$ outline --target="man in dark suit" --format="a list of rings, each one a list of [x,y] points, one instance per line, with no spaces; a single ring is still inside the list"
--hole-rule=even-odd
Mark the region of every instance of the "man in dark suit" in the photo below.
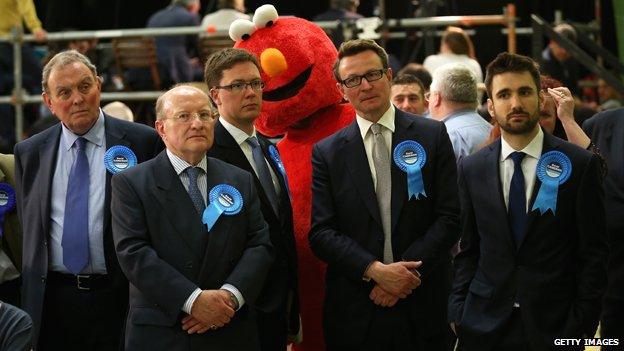
[[[624,289],[624,160],[621,155],[624,148],[624,109],[620,108],[599,113],[584,123],[583,128],[597,146],[607,163],[608,170],[604,183],[607,234],[609,246],[608,273],[608,287],[604,298],[601,322],[601,337],[606,338],[619,338],[620,344],[624,342]]]
[[[543,101],[537,64],[530,58],[503,52],[487,66],[486,82],[489,112],[501,128],[501,138],[478,152],[463,159],[459,167],[460,202],[462,206],[460,252],[455,258],[455,278],[449,304],[449,321],[455,325],[461,350],[550,350],[556,348],[556,338],[591,338],[595,333],[600,313],[600,302],[606,286],[606,245],[599,159],[590,152],[543,132],[538,123],[540,107]]]
[[[130,282],[130,307],[126,325],[126,350],[258,350],[258,338],[253,305],[259,294],[273,257],[267,225],[263,219],[252,176],[247,172],[214,158],[206,157],[206,151],[212,146],[214,118],[208,96],[196,87],[179,86],[162,95],[156,103],[157,118],[156,127],[167,148],[154,159],[113,177],[112,208],[114,238],[120,265]]]
[[[391,75],[385,51],[371,40],[352,40],[341,45],[334,72],[340,88],[356,111],[356,122],[316,144],[313,151],[313,187],[312,224],[309,240],[313,253],[328,264],[326,276],[326,296],[324,304],[324,332],[328,350],[445,350],[448,326],[445,321],[446,302],[450,288],[450,249],[459,235],[455,159],[450,141],[443,123],[417,117],[394,108],[389,102]],[[391,162],[393,152],[398,162]],[[409,176],[398,165],[411,172]]]
[[[250,172],[253,176],[260,200],[262,213],[269,226],[270,237],[276,253],[276,258],[270,269],[262,291],[256,303],[258,310],[258,327],[262,351],[286,350],[287,334],[296,335],[299,330],[297,280],[297,258],[293,230],[292,212],[286,176],[275,146],[268,140],[257,133],[253,124],[261,110],[262,92],[263,84],[261,80],[259,63],[253,55],[244,50],[231,48],[219,51],[209,57],[206,64],[205,76],[212,98],[218,109],[220,117],[215,126],[215,144],[208,152],[208,156],[217,158]]]
[[[43,97],[46,104],[62,123],[15,145],[17,204],[22,226],[25,233],[23,244],[23,307],[33,319],[33,338],[36,349],[65,350],[117,350],[127,307],[127,281],[120,270],[114,253],[110,222],[110,174],[106,171],[104,159],[107,149],[119,145],[129,148],[139,163],[151,158],[163,147],[156,132],[147,126],[121,121],[106,115],[99,109],[101,84],[95,68],[86,57],[73,50],[56,54],[43,69]]]

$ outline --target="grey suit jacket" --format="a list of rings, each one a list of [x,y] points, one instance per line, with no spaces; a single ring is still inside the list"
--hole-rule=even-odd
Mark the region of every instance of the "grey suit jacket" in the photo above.
[[[112,207],[115,247],[120,264],[130,283],[130,306],[126,327],[126,350],[253,350],[258,348],[256,325],[252,307],[259,294],[273,257],[273,250],[269,239],[268,228],[261,214],[259,201],[250,173],[216,159],[208,158],[207,186],[209,190],[219,184],[230,184],[240,191],[243,199],[243,209],[236,215],[221,215],[211,230],[207,231],[189,196],[164,151],[154,159],[113,177]],[[225,283],[235,286],[245,298],[245,304],[225,327],[198,335],[189,335],[181,328],[182,306],[195,289],[218,289]]]

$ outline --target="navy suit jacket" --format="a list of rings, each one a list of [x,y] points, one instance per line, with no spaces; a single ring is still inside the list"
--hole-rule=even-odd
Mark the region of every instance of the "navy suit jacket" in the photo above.
[[[328,348],[345,349],[361,347],[367,335],[377,307],[369,297],[375,282],[363,281],[365,271],[372,261],[383,261],[384,235],[370,169],[358,124],[355,122],[316,144],[313,150],[313,189],[312,222],[309,241],[314,254],[328,264],[326,275],[326,295],[324,307],[324,331]],[[414,340],[418,340],[442,333],[448,328],[445,319],[446,303],[450,287],[450,249],[455,243],[459,234],[458,217],[459,213],[456,178],[456,165],[451,143],[443,123],[414,116],[396,109],[395,128],[392,139],[392,149],[405,140],[415,140],[423,146],[428,157],[421,172],[427,197],[417,200],[408,198],[406,173],[402,171],[392,161],[391,172],[392,193],[391,206],[392,244],[395,261],[423,261],[420,271],[423,283],[410,295],[391,308],[399,311]]]
[[[131,350],[254,350],[258,348],[257,328],[252,307],[259,294],[273,257],[273,251],[251,174],[214,158],[207,158],[207,190],[224,183],[234,186],[242,195],[243,209],[236,215],[221,215],[210,231],[206,229],[187,192],[163,150],[156,158],[113,177],[112,206],[115,247],[120,264],[130,283],[130,306],[126,326],[126,349]],[[201,334],[190,335],[182,329],[180,321],[183,316],[182,307],[195,288],[205,289],[218,289],[225,283],[235,286],[243,296],[245,304],[224,327]]]
[[[48,242],[49,236],[52,180],[55,172],[57,155],[62,127],[60,123],[17,144],[14,151],[15,157],[17,201],[18,210],[24,234],[23,241],[23,257],[22,270],[23,288],[22,307],[33,319],[33,340],[35,345],[39,334],[48,268]],[[161,140],[154,129],[144,125],[124,121],[105,115],[105,125],[106,147],[121,145],[129,147],[136,155],[139,163],[152,158],[164,147]],[[110,186],[111,174],[107,172],[105,194],[103,230],[104,250],[107,272],[116,288],[120,311],[123,316],[127,307],[127,282],[120,270],[114,251],[110,220]]]
[[[624,338],[624,280],[624,157],[622,156],[624,148],[624,108],[601,112],[583,123],[583,128],[600,150],[601,155],[606,159],[608,170],[604,183],[608,241],[609,241],[608,287],[605,297],[601,326],[603,333],[603,337],[620,338],[621,343]]]
[[[269,230],[271,241],[275,249],[275,260],[271,267],[261,294],[258,299],[257,306],[260,311],[267,313],[274,313],[284,309],[288,300],[293,301],[288,309],[290,322],[289,329],[295,335],[299,328],[299,317],[297,270],[297,256],[293,228],[292,209],[286,181],[275,162],[269,155],[268,148],[273,144],[261,135],[256,135],[260,145],[273,171],[278,178],[281,190],[279,201],[279,215],[275,213],[261,184],[252,167],[240,147],[232,136],[218,120],[215,124],[215,143],[206,155],[217,158],[251,173],[252,174],[261,204],[262,213],[269,226]]]
[[[606,246],[604,220],[604,211],[599,159],[588,151],[544,132],[543,153],[554,150],[562,152],[571,159],[572,171],[570,178],[558,188],[556,215],[549,211],[541,215],[537,210],[528,212],[526,230],[517,248],[513,241],[502,191],[499,171],[501,143],[500,139],[476,153],[463,159],[459,167],[459,190],[462,209],[460,252],[455,258],[455,278],[449,304],[449,321],[456,323],[460,344],[467,350],[488,350],[497,342],[500,331],[511,314],[515,302],[519,303],[523,325],[533,350],[551,350],[555,338],[572,338],[593,337],[600,313],[600,301],[606,286]],[[537,178],[528,208],[531,209],[541,185]]]

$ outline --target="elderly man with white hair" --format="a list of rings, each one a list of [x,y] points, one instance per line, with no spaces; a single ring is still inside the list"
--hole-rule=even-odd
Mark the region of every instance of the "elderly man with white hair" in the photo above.
[[[492,126],[481,117],[476,111],[478,104],[477,79],[475,75],[467,66],[460,64],[448,64],[438,68],[433,72],[430,90],[427,96],[431,118],[444,122],[451,141],[456,158],[459,163],[460,158],[471,154],[478,150],[487,139],[491,130]]]

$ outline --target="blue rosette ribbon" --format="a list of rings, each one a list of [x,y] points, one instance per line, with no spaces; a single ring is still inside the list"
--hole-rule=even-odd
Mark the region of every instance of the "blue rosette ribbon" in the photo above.
[[[280,157],[277,149],[274,145],[270,145],[268,149],[270,157],[279,170],[283,177],[287,190],[290,198],[291,196],[288,181],[287,175],[282,161]]]
[[[422,174],[422,167],[425,165],[427,156],[425,150],[422,145],[415,141],[411,140],[407,140],[398,144],[393,151],[393,158],[396,165],[403,171],[407,173],[408,199],[409,201],[412,197],[419,199],[421,195],[426,198],[426,194]]]
[[[15,190],[7,183],[0,183],[0,238],[3,236],[4,220],[6,213],[10,212],[15,206],[16,202],[16,197]]]
[[[557,203],[558,187],[569,179],[572,171],[572,165],[570,159],[563,153],[559,151],[551,151],[542,155],[538,162],[536,170],[537,177],[542,183],[540,187],[535,201],[531,211],[539,210],[542,215],[551,209],[553,216],[556,212]]]
[[[112,174],[115,174],[127,169],[131,168],[137,164],[137,158],[133,151],[129,148],[125,146],[121,145],[117,145],[112,147],[107,150],[104,156],[104,161],[106,169]]]
[[[202,217],[202,221],[207,227],[209,232],[221,215],[233,215],[237,214],[241,211],[243,204],[243,198],[239,191],[233,186],[226,184],[219,184],[211,189],[208,196],[209,204],[204,211]]]

